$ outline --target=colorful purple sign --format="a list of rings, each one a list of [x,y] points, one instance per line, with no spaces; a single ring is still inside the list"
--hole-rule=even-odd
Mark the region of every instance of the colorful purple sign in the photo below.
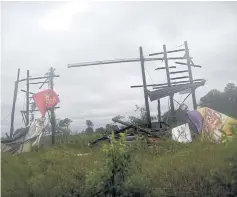
[[[203,127],[203,122],[204,120],[202,116],[198,111],[194,110],[192,111],[190,111],[186,113],[186,114],[188,118],[195,128],[198,134],[201,134]]]

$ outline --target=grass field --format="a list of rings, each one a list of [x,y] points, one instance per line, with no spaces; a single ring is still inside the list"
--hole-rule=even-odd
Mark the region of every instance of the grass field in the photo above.
[[[218,188],[214,187],[211,181],[213,178],[212,173],[219,172],[224,178],[228,182],[227,174],[231,172],[229,164],[225,159],[237,154],[236,139],[228,144],[215,144],[205,141],[198,141],[188,144],[183,144],[168,140],[149,147],[144,144],[146,143],[136,142],[125,150],[129,151],[130,160],[122,187],[124,192],[119,196],[175,196],[180,197],[203,196],[209,197],[220,196],[228,196],[228,188]],[[51,148],[46,148],[29,153],[25,153],[18,156],[13,156],[9,154],[2,154],[2,175],[1,179],[2,183],[2,196],[7,197],[26,197],[30,196],[39,197],[55,197],[61,196],[65,197],[80,196],[92,196],[93,191],[97,191],[102,187],[104,179],[103,175],[110,174],[111,169],[104,164],[110,159],[99,147],[91,148],[87,147],[88,141],[96,136],[79,135],[67,138],[68,143]],[[121,147],[118,146],[116,152],[120,158]],[[90,183],[91,176],[90,172],[94,172],[93,183]],[[90,153],[87,155],[77,155],[81,153]],[[99,196],[106,196],[104,193]],[[112,194],[107,195],[112,197]]]

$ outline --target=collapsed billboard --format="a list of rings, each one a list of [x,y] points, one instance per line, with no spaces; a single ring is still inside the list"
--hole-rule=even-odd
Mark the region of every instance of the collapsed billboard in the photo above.
[[[205,107],[196,110],[187,112],[187,116],[189,120],[195,128],[196,132],[204,138],[208,138],[213,141],[218,142],[222,142],[227,139],[233,136],[233,134],[232,129],[234,125],[237,125],[237,120],[219,112],[209,108]]]

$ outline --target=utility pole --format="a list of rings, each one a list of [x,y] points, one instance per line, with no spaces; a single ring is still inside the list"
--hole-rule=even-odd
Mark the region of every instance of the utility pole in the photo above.
[[[10,132],[10,138],[12,138],[14,130],[14,119],[15,109],[15,105],[17,97],[18,87],[20,73],[20,69],[18,69],[17,78],[16,82],[15,80],[14,94],[13,99],[13,103],[11,115],[11,119]]]
[[[166,70],[167,79],[168,87],[171,87],[170,75],[168,61],[166,47],[166,45],[163,45],[163,51],[164,59]],[[175,95],[171,94],[169,97],[170,99],[171,115],[173,120],[175,119],[174,108],[173,96]]]
[[[147,127],[150,128],[151,128],[151,121],[150,112],[148,98],[146,83],[146,79],[144,65],[144,63],[143,50],[141,46],[139,49],[140,50],[140,54],[141,68],[142,72],[143,84],[144,93],[145,103],[146,110],[147,116],[146,115],[147,121],[146,119],[147,123]]]
[[[26,93],[26,126],[30,125],[29,124],[29,113],[30,115],[29,108],[29,96],[30,92],[29,87],[29,76],[30,78],[29,74],[29,70],[27,70],[27,80],[26,81],[27,85],[26,83],[27,88]]]
[[[52,134],[52,145],[56,144],[55,143],[55,139],[56,127],[55,114],[55,110],[53,106],[50,110],[51,112],[51,118]],[[54,87],[54,81],[53,81],[55,74],[54,75],[54,70],[51,66],[49,74],[49,81],[50,89],[52,89],[53,91]]]
[[[189,75],[189,80],[191,84],[193,83],[193,79],[191,67],[191,59],[189,53],[188,45],[187,41],[184,42],[185,48],[185,54],[187,59],[187,63]],[[193,103],[193,107],[195,111],[197,108],[196,97],[195,93],[195,89],[191,88],[192,97]]]

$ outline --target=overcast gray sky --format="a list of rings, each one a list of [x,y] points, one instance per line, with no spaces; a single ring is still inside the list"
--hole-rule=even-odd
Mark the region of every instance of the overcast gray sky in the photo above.
[[[55,68],[60,77],[55,80],[55,89],[60,96],[60,109],[56,111],[58,119],[67,117],[73,120],[73,129],[82,130],[85,126],[85,120],[89,119],[93,121],[96,127],[102,126],[111,121],[111,118],[117,115],[135,115],[135,105],[144,105],[143,89],[131,89],[130,85],[137,85],[142,83],[140,63],[131,63],[78,68],[67,68],[67,64],[88,61],[122,58],[139,57],[139,46],[143,47],[145,55],[162,50],[162,45],[166,44],[168,49],[178,48],[187,39],[191,55],[195,63],[202,65],[202,69],[193,69],[194,78],[206,78],[207,84],[197,90],[197,99],[203,96],[210,90],[214,88],[222,90],[228,82],[237,83],[237,43],[236,39],[237,31],[237,2],[94,2],[85,2],[79,1],[74,3],[64,2],[1,2],[1,51],[2,55],[1,70],[1,126],[2,132],[7,132],[9,128],[14,84],[18,68],[21,69],[21,78],[26,77],[26,70],[29,69],[32,76],[43,76],[51,65]],[[147,83],[166,83],[166,78],[164,71],[154,71],[155,67],[162,66],[162,62],[146,63],[147,77]],[[17,100],[15,126],[24,126],[19,112],[24,106],[25,93],[19,92]],[[167,99],[161,99],[163,113],[168,109]],[[152,114],[156,113],[156,102],[151,102],[150,106]],[[181,100],[185,96],[175,95],[176,100]],[[37,92],[37,86],[32,86],[31,91]],[[26,84],[22,83],[18,89],[24,89]],[[191,97],[187,102],[191,109]]]

